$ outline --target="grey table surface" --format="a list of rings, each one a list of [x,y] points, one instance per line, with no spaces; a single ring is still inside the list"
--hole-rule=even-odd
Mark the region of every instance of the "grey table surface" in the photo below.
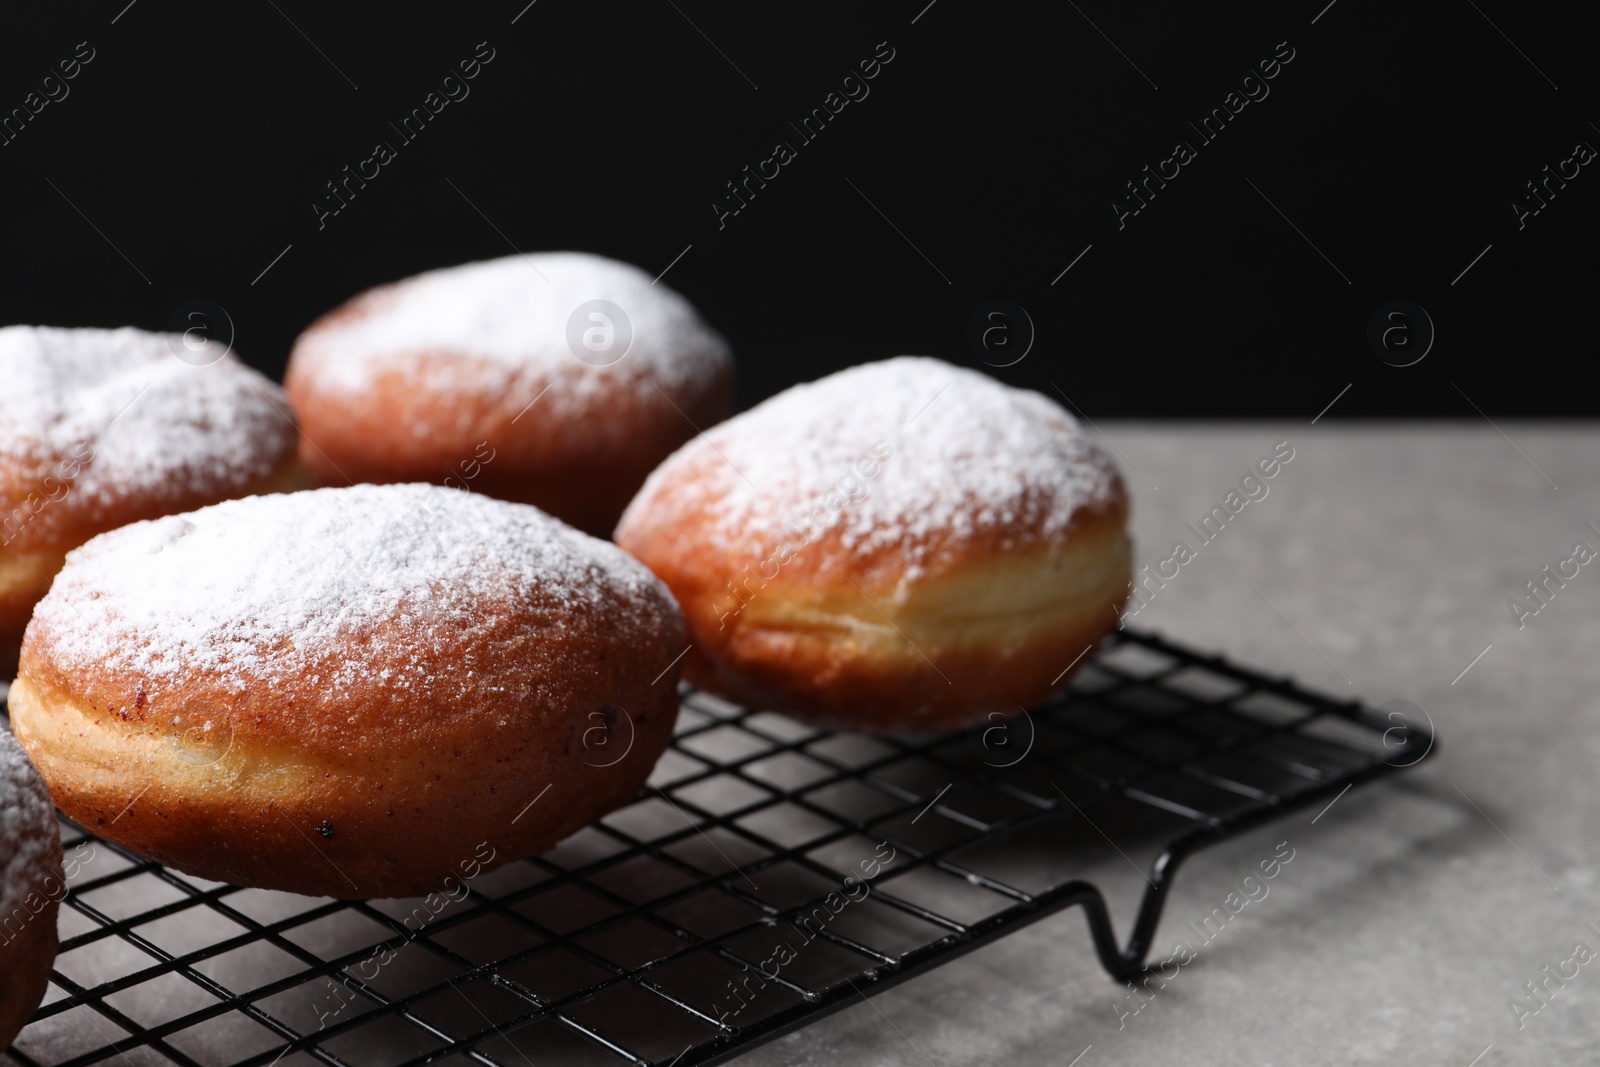
[[[1276,442],[1290,441],[1294,460],[1140,612],[1135,623],[1335,694],[1414,701],[1439,732],[1439,753],[1407,773],[1350,792],[1315,822],[1304,812],[1192,858],[1179,876],[1155,945],[1163,956],[1193,921],[1219,906],[1244,873],[1286,839],[1295,852],[1265,898],[1245,909],[1138,1012],[1094,960],[1081,910],[1074,908],[746,1055],[750,1067],[834,1063],[1060,1065],[1189,1064],[1304,1065],[1431,1064],[1449,1067],[1600,1063],[1600,962],[1566,964],[1578,942],[1600,952],[1600,844],[1600,795],[1592,784],[1600,746],[1600,561],[1586,567],[1520,628],[1507,600],[1583,542],[1600,551],[1600,432],[1594,427],[1523,424],[1343,425],[1320,423],[1202,426],[1105,424],[1133,492],[1137,563],[1154,565],[1214,503]],[[1519,1014],[1509,1005],[1546,966],[1579,972],[1563,986],[1551,980],[1548,1006]],[[1123,934],[1141,883],[1125,868],[1126,881],[1106,885]]]

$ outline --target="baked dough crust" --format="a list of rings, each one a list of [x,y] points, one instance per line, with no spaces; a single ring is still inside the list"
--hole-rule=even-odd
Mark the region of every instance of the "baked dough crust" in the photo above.
[[[11,326],[0,328],[0,516],[0,680],[13,677],[23,632],[36,602],[45,595],[67,552],[98,534],[133,522],[191,510],[237,496],[310,488],[310,474],[296,459],[298,435],[281,388],[225,351],[213,357],[185,346],[184,338],[128,328],[112,329]],[[177,352],[209,360],[201,366],[183,362]]]
[[[735,372],[726,342],[703,322],[685,299],[628,264],[579,253],[541,253],[468,264],[426,273],[362,292],[315,321],[296,341],[285,376],[285,388],[305,431],[300,456],[321,485],[442,481],[508,500],[532,504],[591,534],[608,537],[620,514],[651,470],[678,446],[733,413]],[[567,318],[589,298],[612,298],[632,320],[632,346],[616,363],[585,363],[572,351]]]
[[[0,887],[0,1048],[8,1047],[45,995],[57,947],[57,914],[65,889],[59,831],[44,783],[10,735],[0,728],[0,877],[6,880]]]
[[[619,524],[615,540],[665,580],[682,606],[693,644],[684,674],[689,681],[741,703],[777,710],[829,728],[880,732],[958,728],[987,721],[990,713],[1016,714],[1050,695],[1082,652],[1114,628],[1132,576],[1126,486],[1064,414],[1042,409],[1036,393],[1011,411],[1007,397],[990,397],[1000,413],[1026,423],[1042,441],[1070,440],[1085,468],[1079,497],[1008,509],[965,502],[955,490],[932,521],[890,510],[889,519],[868,529],[850,520],[823,526],[799,519],[814,511],[815,498],[746,461],[764,448],[781,452],[835,449],[841,439],[871,436],[842,405],[864,391],[915,382],[932,395],[942,387],[1021,393],[933,360],[895,360],[834,376],[847,387],[815,391],[813,412],[755,408],[678,451],[651,478]],[[864,475],[851,474],[863,497],[842,504],[870,514],[872,493],[894,500],[893,479],[917,458],[918,442],[900,440]],[[791,517],[750,532],[718,507],[722,497],[746,488],[765,518]],[[927,415],[949,421],[927,432],[962,435],[964,408]],[[801,455],[798,468],[849,471],[843,464]],[[910,475],[938,488],[942,470],[922,469]],[[1020,477],[1017,500],[1046,489]]]
[[[439,893],[476,857],[484,869],[537,853],[636,796],[670,739],[678,708],[676,659],[685,646],[681,617],[666,588],[614,546],[574,532],[531,508],[429,486],[362,487],[243,499],[107,534],[74,553],[28,628],[18,678],[9,691],[13,726],[62,811],[93,832],[176,869],[216,881],[346,899]],[[243,529],[261,527],[263,542],[291,536],[335,505],[340,519],[378,523],[385,515],[410,524],[417,563],[379,563],[401,598],[370,609],[360,603],[373,580],[349,575],[342,560],[300,580],[312,589],[279,613],[227,604],[240,623],[223,636],[194,621],[196,595],[184,593],[150,612],[129,569],[167,565],[173,575],[205,567],[223,576],[261,546],[216,561],[201,556],[236,545]],[[327,537],[309,538],[248,580],[297,576],[297,562],[341,549]],[[338,619],[303,613],[306,604],[337,604]],[[269,608],[295,588],[264,592]],[[523,551],[512,537],[543,538]]]

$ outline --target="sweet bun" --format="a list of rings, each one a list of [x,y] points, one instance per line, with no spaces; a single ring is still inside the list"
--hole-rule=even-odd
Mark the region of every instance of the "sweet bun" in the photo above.
[[[57,948],[56,912],[66,889],[62,871],[62,848],[56,819],[45,785],[14,738],[0,727],[0,1049],[7,1048],[44,997]]]
[[[12,326],[0,328],[0,611],[0,681],[11,678],[24,629],[34,604],[44,595],[68,551],[97,534],[134,521],[192,509],[237,496],[297,487],[307,480],[295,457],[298,436],[281,389],[213,344],[215,355],[178,337],[136,330]]]
[[[61,811],[92,831],[181,871],[234,884],[345,898],[422,895],[493,866],[538,852],[635,796],[670,737],[677,711],[677,659],[686,644],[681,617],[668,591],[646,569],[613,545],[580,533],[535,509],[436,485],[356,486],[244,499],[113,531],[74,551],[30,623],[10,700],[15,733],[39,767]]]
[[[778,710],[832,728],[867,731],[955,728],[984,721],[993,711],[1011,715],[1049,695],[1082,652],[1114,626],[1131,577],[1125,487],[1111,461],[1058,405],[1041,395],[1004,386],[983,375],[928,358],[903,357],[857,367],[786,391],[689,442],[653,473],[620,522],[615,539],[667,582],[683,608],[692,643],[686,679],[737,701]]]
[[[631,265],[588,254],[565,252],[513,256],[436,270],[364,292],[314,322],[295,343],[284,381],[306,434],[301,456],[323,483],[437,481],[443,476],[490,496],[533,504],[588,532],[605,537],[648,473],[677,446],[733,411],[733,366],[728,346],[683,297]]]

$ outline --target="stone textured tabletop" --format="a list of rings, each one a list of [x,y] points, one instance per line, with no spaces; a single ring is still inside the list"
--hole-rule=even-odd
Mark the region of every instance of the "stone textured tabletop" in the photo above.
[[[1593,784],[1600,747],[1600,596],[1590,565],[1558,588],[1535,616],[1513,612],[1507,601],[1572,558],[1579,540],[1599,551],[1600,435],[1593,427],[1499,424],[1412,426],[1334,423],[1261,423],[1219,427],[1106,424],[1134,493],[1138,564],[1154,564],[1192,536],[1183,528],[1219,502],[1255,461],[1285,439],[1296,450],[1263,499],[1250,503],[1140,613],[1137,624],[1331,693],[1420,704],[1438,729],[1440,752],[1414,770],[1349,792],[1313,824],[1308,811],[1195,856],[1178,878],[1155,943],[1160,957],[1179,939],[1201,945],[1184,927],[1220,905],[1245,872],[1286,840],[1295,853],[1263,899],[1248,906],[1141,1008],[1095,962],[1081,909],[1071,909],[747,1055],[741,1064],[1017,1064],[1092,1067],[1139,1064],[1356,1065],[1430,1064],[1444,1067],[1591,1064],[1600,1060],[1600,960],[1574,948],[1600,949],[1600,831],[1600,793]],[[1126,866],[1103,881],[1123,936],[1141,883]],[[1525,983],[1541,981],[1547,1001],[1531,998]]]

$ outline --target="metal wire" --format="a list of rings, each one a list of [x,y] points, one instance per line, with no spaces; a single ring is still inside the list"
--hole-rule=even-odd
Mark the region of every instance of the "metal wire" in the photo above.
[[[720,1062],[1067,907],[1083,905],[1100,963],[1119,980],[1140,974],[1176,870],[1190,853],[1414,763],[1434,747],[1425,726],[1385,719],[1355,702],[1337,702],[1144,633],[1116,633],[1055,700],[1011,722],[953,737],[869,738],[825,733],[686,689],[675,741],[642,797],[547,855],[519,862],[469,883],[466,897],[414,929],[402,920],[411,903],[327,901],[208,883],[149,863],[67,822],[66,848],[111,858],[87,864],[62,901],[63,936],[49,996],[7,1055],[23,1067],[77,1067],[95,1063],[413,1065],[447,1060],[495,1065],[533,1061],[695,1065]],[[1119,949],[1101,889],[1080,877],[1101,839],[1119,854],[1156,852],[1127,945]],[[1055,844],[1041,872],[1040,842]]]

